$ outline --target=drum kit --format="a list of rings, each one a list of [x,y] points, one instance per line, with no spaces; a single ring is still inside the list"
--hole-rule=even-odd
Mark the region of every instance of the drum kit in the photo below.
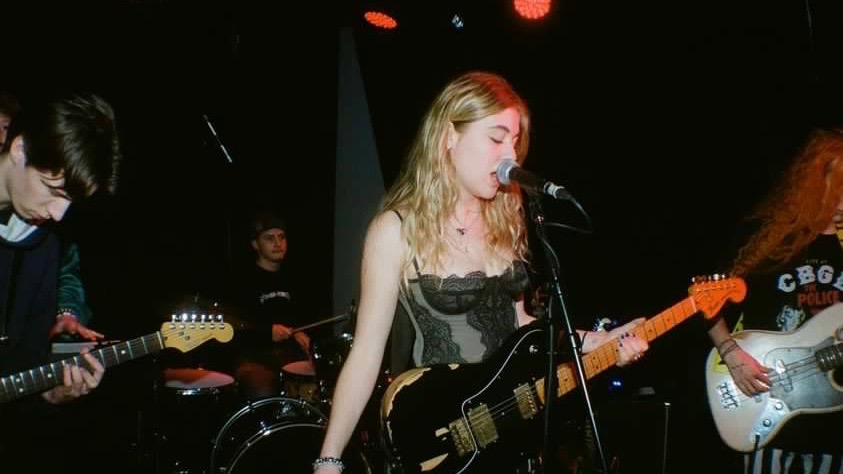
[[[249,401],[239,394],[237,378],[228,374],[224,365],[215,366],[207,361],[215,358],[200,353],[198,358],[163,362],[160,379],[156,383],[155,451],[157,470],[162,474],[201,474],[266,472],[270,466],[280,472],[311,472],[310,463],[318,456],[330,408],[332,391],[341,367],[351,348],[353,337],[348,333],[312,341],[312,360],[289,362],[278,369],[279,393]],[[365,442],[353,441],[344,456],[347,466],[346,473],[370,474],[372,469],[366,454]],[[348,318],[344,315],[324,320],[331,322]]]

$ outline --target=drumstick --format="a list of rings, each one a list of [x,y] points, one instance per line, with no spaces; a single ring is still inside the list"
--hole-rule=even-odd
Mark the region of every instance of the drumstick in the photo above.
[[[322,325],[332,322],[346,319],[350,316],[347,314],[341,314],[343,315],[336,316],[319,321],[303,326],[296,328],[291,330],[291,334]]]

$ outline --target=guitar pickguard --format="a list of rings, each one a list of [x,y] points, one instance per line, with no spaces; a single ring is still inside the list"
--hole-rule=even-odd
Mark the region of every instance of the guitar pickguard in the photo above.
[[[771,398],[780,400],[792,410],[825,408],[843,404],[843,393],[834,388],[832,374],[818,369],[816,362],[808,363],[799,361],[812,361],[817,353],[823,348],[832,346],[835,341],[830,337],[813,347],[790,347],[771,350],[764,358],[763,363],[768,367],[780,378],[781,382],[773,385],[770,391]]]
[[[786,333],[757,330],[742,331],[733,335],[740,347],[769,369],[770,391],[749,397],[742,393],[735,384],[727,368],[713,348],[707,362],[706,380],[709,402],[715,424],[721,437],[726,444],[737,451],[750,452],[769,443],[790,419],[799,415],[814,416],[829,412],[843,410],[843,391],[834,374],[843,364],[843,346],[837,338],[843,327],[843,305],[837,304],[822,311],[797,330]]]

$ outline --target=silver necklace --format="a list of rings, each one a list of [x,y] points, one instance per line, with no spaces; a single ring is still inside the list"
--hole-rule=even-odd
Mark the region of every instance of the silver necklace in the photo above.
[[[457,216],[457,212],[454,212],[453,217],[458,225],[455,229],[460,236],[464,236],[473,226],[479,218],[481,212],[473,213],[475,216],[468,224],[464,224]]]

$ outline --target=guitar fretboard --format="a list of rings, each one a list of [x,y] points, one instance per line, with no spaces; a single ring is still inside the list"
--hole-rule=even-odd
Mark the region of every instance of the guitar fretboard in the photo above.
[[[0,378],[0,402],[7,402],[26,395],[43,391],[63,383],[63,365],[75,365],[85,367],[85,362],[81,354],[15,374],[11,374]],[[104,367],[109,367],[162,350],[165,346],[161,331],[120,343],[113,344],[90,352]]]
[[[694,303],[693,297],[688,297],[644,322],[633,331],[637,336],[649,342],[659,337],[698,311]],[[590,379],[618,363],[619,359],[619,348],[617,340],[612,340],[582,357],[586,379]],[[559,387],[557,396],[561,396],[577,388],[576,366],[571,362],[567,362],[557,366],[557,375]],[[535,388],[541,400],[545,401],[544,388],[544,377],[535,382]]]

